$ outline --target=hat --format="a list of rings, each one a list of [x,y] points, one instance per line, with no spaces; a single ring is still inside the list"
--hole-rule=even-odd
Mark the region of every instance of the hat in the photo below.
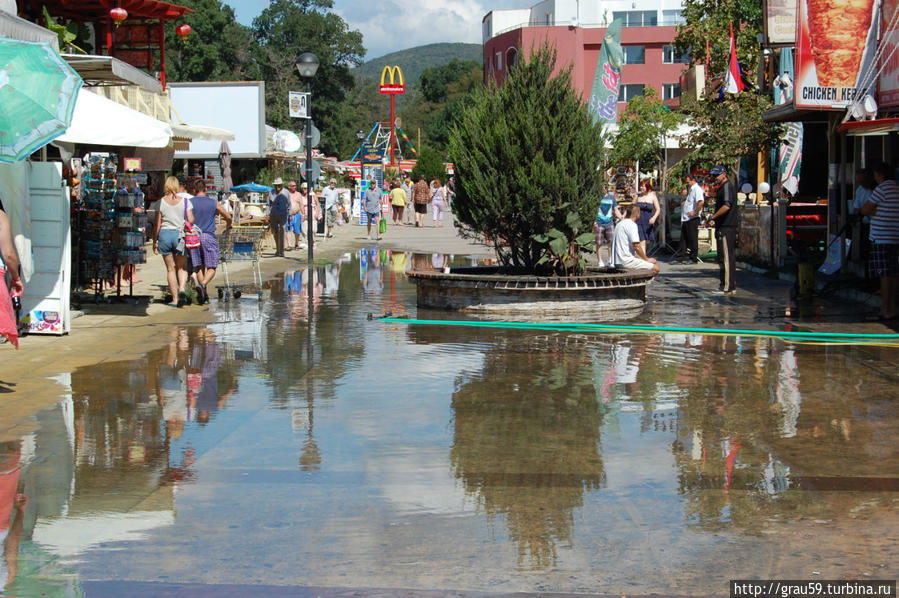
[[[301,184],[301,188],[308,188],[308,183],[306,182],[302,182]]]
[[[726,166],[722,165],[718,165],[714,167],[710,170],[710,175],[715,176],[717,176],[724,173],[727,173],[727,169]]]
[[[283,186],[283,180],[279,177],[275,179],[272,184],[275,186]]]
[[[336,183],[336,178],[331,178],[330,181],[330,183]]]
[[[232,193],[228,196],[228,200],[233,201],[239,201],[239,198],[236,193]]]

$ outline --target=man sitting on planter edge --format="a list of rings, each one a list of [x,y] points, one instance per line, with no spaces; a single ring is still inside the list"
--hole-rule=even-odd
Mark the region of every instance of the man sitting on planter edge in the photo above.
[[[655,258],[651,258],[646,255],[641,245],[636,221],[640,219],[640,207],[638,202],[633,202],[627,209],[625,218],[621,219],[615,227],[612,245],[612,261],[615,268],[628,269],[652,270],[654,275],[658,274],[660,270]]]

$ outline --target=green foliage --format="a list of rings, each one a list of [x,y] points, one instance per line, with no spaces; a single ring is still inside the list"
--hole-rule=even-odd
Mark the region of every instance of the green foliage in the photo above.
[[[73,49],[83,54],[87,52],[74,43],[79,38],[79,25],[73,21],[65,25],[60,25],[53,19],[45,6],[42,6],[45,22],[45,26],[52,31],[57,34],[59,47],[64,52],[69,51]]]
[[[585,255],[593,252],[594,236],[591,229],[583,233],[582,221],[576,212],[569,212],[562,230],[555,228],[550,229],[546,234],[538,234],[533,237],[538,244],[544,245],[545,252],[538,262],[539,266],[547,265],[554,272],[567,276],[583,272],[587,266]]]
[[[659,163],[664,151],[664,136],[677,127],[681,120],[681,116],[669,110],[660,99],[653,88],[647,87],[643,96],[638,96],[629,101],[625,111],[620,120],[618,130],[612,140],[613,149],[610,155],[612,164],[624,164],[637,160],[645,164]]]
[[[693,148],[674,171],[677,176],[683,175],[691,165],[735,164],[739,157],[753,155],[776,143],[782,132],[781,126],[762,121],[762,114],[774,105],[768,94],[757,93],[757,83],[752,76],[759,63],[759,48],[757,37],[762,29],[762,5],[756,0],[684,0],[682,14],[686,23],[679,27],[675,44],[679,51],[692,51],[693,64],[706,64],[706,41],[709,41],[710,72],[706,75],[713,81],[701,100],[682,97],[682,109],[692,127],[691,131],[681,142],[682,146]],[[728,67],[730,49],[729,34],[731,22],[735,35],[738,59],[747,85],[743,92],[736,94],[725,94],[724,101],[719,101],[718,92]]]
[[[341,104],[355,85],[351,67],[360,64],[365,52],[360,31],[351,30],[340,16],[329,10],[333,8],[332,0],[273,0],[253,21],[253,34],[257,44],[254,55],[266,84],[266,122],[276,128],[291,129],[298,128],[297,123],[289,117],[287,99],[289,90],[302,90],[304,85],[295,68],[295,59],[305,51],[313,52],[320,59],[320,66],[311,83],[312,95],[311,109],[316,125],[322,132],[321,150],[327,153],[336,153],[341,145],[334,134],[345,128],[345,112],[341,111]]]
[[[420,75],[425,69],[446,64],[455,59],[462,61],[475,61],[481,64],[483,59],[483,49],[481,44],[451,43],[435,43],[399,51],[369,60],[354,70],[360,78],[368,78],[378,82],[382,70],[385,65],[399,65],[403,71],[407,89],[418,83]]]
[[[481,64],[476,61],[460,61],[454,58],[448,64],[428,68],[423,71],[419,79],[419,84],[423,98],[429,102],[446,102],[448,94],[449,85],[458,81],[468,74],[473,70],[481,71]]]
[[[414,181],[418,180],[419,176],[423,175],[429,183],[434,177],[439,178],[441,182],[445,182],[446,176],[445,164],[443,155],[437,150],[429,146],[425,146],[419,149],[419,156],[418,161],[411,174]]]
[[[450,134],[450,154],[455,166],[456,184],[455,216],[462,234],[476,239],[485,233],[496,241],[497,255],[502,264],[541,274],[580,272],[581,265],[557,259],[566,254],[559,241],[538,241],[555,229],[563,233],[569,246],[573,243],[580,247],[581,234],[591,226],[602,194],[602,172],[596,169],[603,159],[602,128],[594,126],[586,107],[571,86],[571,67],[554,76],[556,53],[545,45],[510,72],[502,88],[491,85],[475,92]]]

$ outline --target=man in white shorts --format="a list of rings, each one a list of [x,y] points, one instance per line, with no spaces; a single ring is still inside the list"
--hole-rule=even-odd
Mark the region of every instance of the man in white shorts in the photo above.
[[[656,259],[647,257],[641,246],[636,222],[640,217],[640,205],[634,201],[627,209],[625,218],[621,219],[615,227],[612,244],[612,261],[615,268],[632,269],[641,269],[652,270],[654,275],[659,273],[659,267],[656,263]]]

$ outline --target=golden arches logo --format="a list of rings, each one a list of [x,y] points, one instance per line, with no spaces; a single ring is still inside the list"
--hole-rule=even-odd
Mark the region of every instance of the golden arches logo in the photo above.
[[[405,90],[404,77],[401,68],[397,65],[391,66],[387,65],[382,70],[380,81],[380,93],[385,94],[402,94]]]

